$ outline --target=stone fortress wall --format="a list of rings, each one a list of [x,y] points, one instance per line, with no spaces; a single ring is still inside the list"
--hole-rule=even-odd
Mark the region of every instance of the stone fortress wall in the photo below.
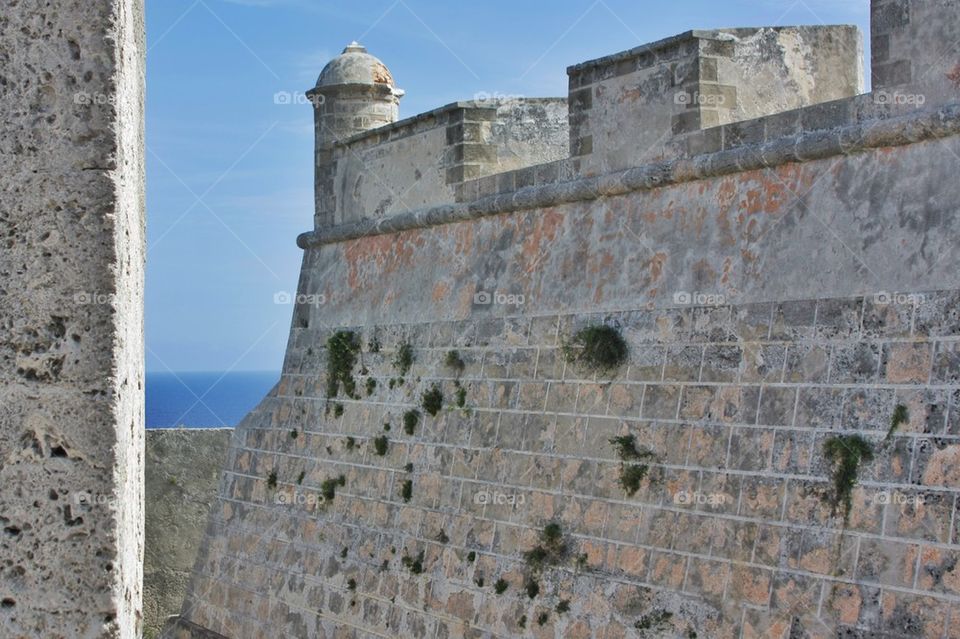
[[[860,95],[860,37],[847,27],[692,32],[674,40],[684,56],[657,64],[636,50],[571,68],[569,157],[453,182],[453,197],[406,210],[358,208],[344,216],[345,197],[321,183],[343,144],[381,145],[392,124],[356,138],[318,131],[318,205],[315,229],[297,239],[305,255],[298,291],[326,303],[295,308],[281,382],[236,429],[181,617],[169,629],[171,636],[221,637],[958,637],[960,602],[960,264],[956,255],[960,193],[960,12],[947,0],[876,0],[872,3],[873,93]],[[734,69],[740,53],[783,82],[766,95],[794,94],[799,103],[753,104],[742,119],[675,96],[704,90],[743,97]],[[581,328],[611,326],[630,347],[625,365],[597,373],[567,359],[565,347]],[[847,511],[833,478],[854,482]],[[609,440],[634,436],[636,460]],[[744,80],[764,96],[760,73]],[[388,85],[369,94],[398,98]]]

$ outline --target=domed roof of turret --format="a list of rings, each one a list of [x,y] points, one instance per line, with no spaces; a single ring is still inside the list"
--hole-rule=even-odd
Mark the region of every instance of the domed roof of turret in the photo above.
[[[395,86],[392,76],[384,64],[377,58],[368,53],[366,48],[354,41],[344,49],[342,53],[330,61],[322,70],[317,81],[317,87],[323,87],[348,84],[386,85],[392,88]]]

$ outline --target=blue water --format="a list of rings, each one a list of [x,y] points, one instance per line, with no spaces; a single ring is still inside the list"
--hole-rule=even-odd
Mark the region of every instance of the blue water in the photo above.
[[[148,373],[146,375],[146,428],[165,428],[181,426],[194,428],[233,427],[253,408],[254,408],[279,379],[279,372],[230,372]]]

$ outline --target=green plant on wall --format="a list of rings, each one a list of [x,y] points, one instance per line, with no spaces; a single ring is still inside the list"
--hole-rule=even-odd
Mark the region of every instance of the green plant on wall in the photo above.
[[[909,412],[907,407],[902,404],[898,404],[894,410],[889,428],[884,441],[890,440],[893,435],[898,429],[900,426],[909,422]]]
[[[353,371],[360,348],[360,340],[355,332],[342,330],[336,332],[327,339],[327,399],[338,397],[341,386],[348,397],[356,397],[356,385],[353,375]]]
[[[414,361],[414,356],[412,347],[408,342],[404,341],[398,347],[394,358],[393,365],[400,378],[405,377],[411,368]]]
[[[832,492],[828,498],[834,515],[842,510],[845,523],[848,519],[852,505],[852,492],[857,482],[859,469],[862,463],[871,461],[873,457],[873,447],[869,442],[859,435],[841,435],[828,438],[823,445],[823,449],[825,456],[832,466]]]
[[[643,480],[647,475],[649,471],[649,466],[645,464],[622,464],[619,479],[619,484],[628,496],[632,496],[638,491]]]
[[[628,345],[617,328],[603,324],[598,324],[585,327],[576,332],[570,339],[563,344],[562,351],[567,362],[581,367],[591,372],[600,373],[608,373],[620,367],[626,362],[628,354]]]
[[[420,419],[420,413],[415,409],[407,410],[403,415],[403,424],[404,432],[408,435],[413,435]]]
[[[539,570],[548,565],[555,565],[566,559],[569,554],[569,547],[564,538],[562,528],[558,522],[549,522],[540,533],[540,543],[530,550],[524,553],[524,558],[528,566],[535,571]]]
[[[467,392],[465,387],[458,381],[454,381],[455,389],[455,402],[457,407],[463,409],[466,405],[466,396]]]
[[[409,502],[412,497],[412,480],[404,480],[401,482],[401,486],[400,495],[404,502]]]
[[[436,416],[442,408],[443,402],[443,393],[438,384],[433,384],[430,389],[423,393],[421,405],[424,411],[431,416]]]
[[[387,436],[383,435],[373,439],[374,448],[376,455],[380,456],[384,456],[387,454],[389,442]]]
[[[451,350],[446,355],[444,362],[446,366],[452,370],[458,375],[462,374],[465,369],[465,363],[457,350]]]
[[[530,599],[534,599],[538,595],[540,591],[540,587],[539,583],[536,579],[531,577],[526,581],[525,586],[525,590],[527,594]]]
[[[268,488],[273,489],[277,487],[278,480],[278,476],[276,471],[271,471],[268,476],[267,480],[267,484]]]
[[[333,501],[336,495],[336,489],[339,484],[338,479],[328,478],[321,482],[320,490],[321,494],[326,502],[330,502]]]
[[[368,377],[365,383],[366,393],[368,397],[372,395],[376,389],[377,383],[376,379],[372,377]]]
[[[494,589],[497,594],[501,594],[507,590],[510,584],[503,578],[499,578],[494,585]]]
[[[639,489],[643,479],[647,477],[649,472],[649,465],[643,461],[656,459],[656,455],[648,449],[638,445],[634,434],[612,437],[609,441],[614,447],[621,462],[619,480],[619,484],[628,496],[633,496]]]
[[[412,574],[418,575],[423,572],[424,551],[421,550],[415,558],[405,554],[401,559],[402,565],[407,568]]]

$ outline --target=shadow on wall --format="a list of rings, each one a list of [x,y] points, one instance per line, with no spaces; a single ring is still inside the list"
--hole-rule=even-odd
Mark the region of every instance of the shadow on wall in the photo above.
[[[167,616],[179,614],[199,546],[206,528],[211,505],[217,493],[218,483],[233,429],[159,429],[146,431],[145,492],[145,535],[143,607],[145,639],[159,638]]]

